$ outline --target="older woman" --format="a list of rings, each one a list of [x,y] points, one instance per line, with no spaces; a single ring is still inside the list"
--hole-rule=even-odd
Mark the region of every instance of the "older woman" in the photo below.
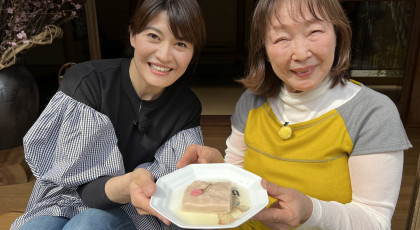
[[[238,229],[245,229],[369,229],[390,229],[390,223],[398,197],[403,165],[403,151],[411,147],[395,105],[389,98],[355,81],[350,81],[348,75],[351,30],[343,9],[338,0],[259,0],[253,16],[251,32],[248,75],[241,81],[248,90],[241,97],[231,118],[232,132],[227,141],[225,161],[246,169],[266,179],[261,182],[270,196],[271,205]],[[220,154],[215,149],[194,145],[188,148],[178,167],[194,162],[221,162]]]

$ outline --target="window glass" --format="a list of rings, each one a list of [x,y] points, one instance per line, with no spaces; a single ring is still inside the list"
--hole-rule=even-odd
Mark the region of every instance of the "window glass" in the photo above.
[[[359,1],[357,2],[342,2],[343,8],[345,9],[350,21],[353,32],[352,46],[351,77],[392,77],[403,78],[405,67],[409,47],[410,35],[415,7],[415,3],[411,1]]]

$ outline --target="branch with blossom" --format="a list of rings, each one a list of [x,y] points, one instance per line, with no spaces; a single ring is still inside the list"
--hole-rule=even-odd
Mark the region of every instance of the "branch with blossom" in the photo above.
[[[15,64],[17,54],[34,46],[39,45],[51,44],[55,38],[61,38],[63,31],[59,26],[77,16],[77,12],[82,8],[82,5],[76,3],[71,0],[0,0],[0,34],[1,38],[0,47],[0,70],[11,65]]]

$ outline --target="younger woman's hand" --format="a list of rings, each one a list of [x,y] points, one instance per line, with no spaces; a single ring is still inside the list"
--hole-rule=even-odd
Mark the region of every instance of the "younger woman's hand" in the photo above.
[[[148,170],[141,168],[134,170],[131,174],[131,182],[129,185],[129,190],[131,202],[136,209],[139,214],[144,215],[152,215],[157,217],[167,225],[171,225],[171,222],[162,216],[153,209],[150,205],[150,200],[153,195],[156,191],[156,186],[153,176]]]
[[[162,216],[153,209],[150,205],[150,200],[153,195],[156,191],[156,186],[153,175],[147,170],[142,168],[138,168],[132,172],[119,176],[111,178],[105,185],[105,190],[107,195],[110,200],[117,203],[124,204],[131,202],[136,209],[139,214],[144,215],[151,215],[155,216],[164,222],[166,224],[170,226],[171,222]]]

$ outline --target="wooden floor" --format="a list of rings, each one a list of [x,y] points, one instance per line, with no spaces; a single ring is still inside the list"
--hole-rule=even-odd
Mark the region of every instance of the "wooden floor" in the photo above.
[[[420,151],[420,128],[406,128],[408,135],[414,147],[411,149],[405,152],[405,159],[403,177],[400,195],[394,216],[392,222],[392,230],[404,230],[409,209],[413,186],[416,170],[418,158]],[[26,183],[6,186],[0,186],[0,230],[4,230],[9,229],[10,225],[14,219],[23,213],[34,183],[33,177],[30,182]],[[230,127],[229,116],[204,116],[202,120],[202,126],[205,144],[217,148],[222,152],[226,148],[225,141],[230,133]]]

